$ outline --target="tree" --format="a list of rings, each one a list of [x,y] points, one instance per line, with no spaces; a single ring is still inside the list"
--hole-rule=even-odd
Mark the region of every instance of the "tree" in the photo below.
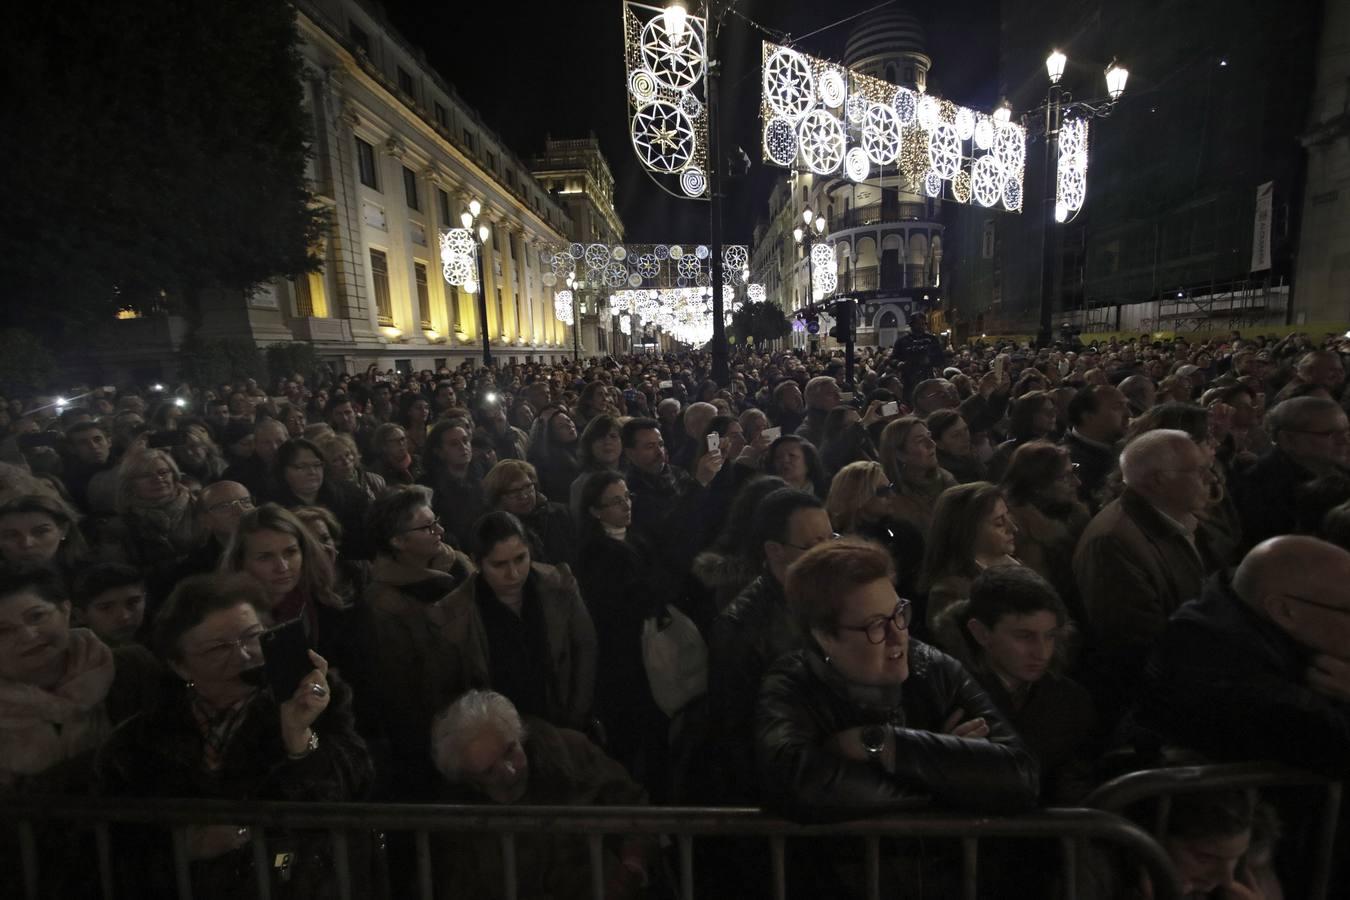
[[[780,307],[767,301],[760,302],[747,302],[734,312],[731,327],[738,338],[746,343],[762,343],[780,338],[790,333],[791,327]]]
[[[193,300],[208,287],[244,291],[274,276],[299,274],[315,264],[308,253],[324,222],[311,208],[305,178],[308,133],[293,8],[281,0],[139,0],[135,3],[72,0],[63,4],[26,3],[8,18],[15,40],[0,65],[13,86],[0,136],[7,227],[0,234],[0,283],[6,286],[5,308],[12,320],[57,337],[108,321],[118,309],[194,312]]]

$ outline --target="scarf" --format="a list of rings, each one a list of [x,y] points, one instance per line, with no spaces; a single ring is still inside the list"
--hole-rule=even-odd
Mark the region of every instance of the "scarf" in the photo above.
[[[35,775],[98,745],[111,728],[103,704],[114,678],[113,652],[88,629],[77,628],[70,631],[65,668],[58,683],[47,689],[11,681],[0,681],[0,786],[12,782],[16,776]]]
[[[260,691],[255,690],[250,695],[223,709],[214,707],[194,691],[190,691],[190,702],[193,718],[203,739],[204,764],[208,771],[216,771],[222,767],[229,744],[245,718],[252,701],[259,695]]]
[[[134,501],[129,511],[135,518],[139,519],[146,530],[162,536],[172,544],[176,549],[185,551],[192,547],[194,530],[189,525],[188,518],[191,512],[192,496],[188,489],[180,484],[171,498],[159,504],[149,505]]]
[[[621,542],[625,540],[627,528],[618,528],[602,524],[603,532],[609,537]]]

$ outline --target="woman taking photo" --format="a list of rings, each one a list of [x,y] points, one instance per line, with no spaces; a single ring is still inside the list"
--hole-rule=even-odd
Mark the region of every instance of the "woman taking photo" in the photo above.
[[[959,411],[945,409],[932,412],[925,419],[925,424],[937,446],[938,465],[951,473],[958,483],[964,484],[984,480],[985,467],[976,454],[973,446],[971,431]]]
[[[1079,479],[1067,448],[1045,441],[1033,441],[1018,448],[1012,457],[1002,483],[1011,514],[1016,524],[1015,557],[1046,579],[1056,590],[1076,619],[1081,621],[1081,609],[1077,604],[1078,591],[1072,568],[1073,552],[1091,517],[1088,509],[1079,499]]]
[[[927,535],[937,500],[944,490],[957,484],[955,478],[939,466],[935,442],[920,418],[907,416],[890,422],[883,431],[879,449],[879,459],[893,487],[892,515],[907,522],[921,535]]]
[[[368,558],[364,532],[365,516],[370,501],[365,493],[349,482],[331,481],[325,477],[325,463],[319,447],[305,439],[291,439],[282,444],[277,453],[276,472],[271,499],[287,509],[318,505],[327,508],[337,517],[343,532],[341,555],[347,558]]]
[[[828,492],[829,481],[816,448],[808,440],[793,434],[784,434],[771,443],[764,457],[763,464],[766,473],[782,478],[790,487],[808,492],[822,499]]]
[[[986,482],[957,486],[944,493],[938,501],[926,547],[920,589],[927,597],[925,620],[931,633],[935,620],[952,604],[968,599],[971,581],[982,571],[992,566],[1021,564],[1012,555],[1015,549],[1016,526],[1000,487]]]
[[[760,782],[766,806],[797,820],[816,821],[882,814],[927,795],[940,806],[991,812],[1016,812],[1032,808],[1038,799],[1036,763],[989,697],[955,660],[909,636],[910,603],[896,595],[890,557],[882,547],[856,538],[825,542],[804,553],[788,571],[786,600],[807,646],[780,659],[764,678],[755,720]]]
[[[631,497],[623,477],[618,472],[599,472],[589,476],[580,496],[586,514],[581,526],[582,547],[577,569],[578,581],[595,626],[599,658],[606,660],[606,677],[597,681],[595,696],[596,714],[606,728],[608,755],[620,762],[659,801],[668,797],[669,720],[655,703],[642,657],[643,621],[663,615],[668,594],[657,554],[629,530],[632,519]]]
[[[474,561],[479,571],[436,606],[438,619],[444,622],[443,633],[449,644],[476,661],[487,674],[490,687],[511,699],[523,715],[537,715],[560,727],[589,731],[597,662],[595,629],[573,579],[553,567],[531,561],[528,534],[522,524],[509,513],[498,511],[483,516],[474,527]]]
[[[600,471],[619,471],[622,454],[622,441],[620,425],[618,419],[607,414],[601,414],[592,419],[579,438],[577,456],[579,472],[569,488],[568,503],[578,521],[582,521],[579,504],[580,491],[588,475]],[[562,497],[550,498],[561,503]]]
[[[98,756],[100,791],[105,796],[332,802],[360,799],[371,780],[371,763],[364,744],[354,731],[349,691],[320,654],[308,651],[310,669],[286,695],[277,697],[267,688],[260,641],[268,598],[262,585],[247,576],[209,575],[189,577],[178,586],[156,618],[154,648],[174,676],[163,701],[118,727]],[[257,883],[249,829],[231,825],[187,826],[185,836],[192,881],[198,896],[241,896],[242,886]],[[141,897],[174,893],[174,867],[163,835],[141,826],[115,830],[113,857],[121,893]],[[271,869],[274,896],[320,896],[336,893],[329,835],[271,831],[268,849],[291,855],[291,866]]]

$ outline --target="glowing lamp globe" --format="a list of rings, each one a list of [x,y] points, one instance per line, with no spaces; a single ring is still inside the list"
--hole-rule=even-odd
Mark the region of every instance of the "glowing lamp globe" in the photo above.
[[[1108,93],[1112,101],[1118,100],[1124,91],[1129,74],[1128,70],[1113,60],[1111,64],[1105,71],[1105,77]]]
[[[1062,77],[1067,61],[1067,57],[1057,49],[1052,51],[1046,60],[1046,66],[1049,78],[1052,84],[1057,84]]]

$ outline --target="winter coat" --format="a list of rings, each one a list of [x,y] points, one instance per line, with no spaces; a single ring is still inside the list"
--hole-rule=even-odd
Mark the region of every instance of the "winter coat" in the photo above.
[[[192,714],[190,695],[180,684],[168,692],[161,704],[130,719],[117,728],[97,756],[99,792],[111,797],[333,802],[362,799],[373,775],[364,742],[357,736],[350,708],[351,693],[339,677],[330,673],[331,703],[312,726],[320,745],[301,760],[289,760],[281,736],[278,703],[264,690],[251,700],[217,770],[204,766],[204,741]],[[143,825],[113,828],[113,858],[119,896],[174,896],[174,869],[166,833]],[[329,833],[274,831],[268,833],[269,857],[285,852],[293,854],[287,872],[272,871],[272,897],[305,898],[337,894]],[[252,898],[258,896],[251,845],[190,864],[194,898]],[[371,842],[353,840],[353,896],[369,893]]]
[[[1029,810],[1037,801],[1039,784],[1037,762],[991,699],[955,659],[917,640],[908,642],[909,675],[903,684],[880,688],[850,684],[832,667],[814,644],[780,659],[764,679],[754,721],[758,775],[766,806],[798,821],[828,821],[864,817],[912,807],[920,799],[930,799],[938,805],[987,812],[1014,813]],[[890,728],[895,742],[895,771],[891,773],[874,764],[848,760],[827,749],[824,743],[841,730],[874,724]],[[941,733],[945,722],[958,708],[966,719],[982,717],[990,728],[986,739],[965,739]]]

